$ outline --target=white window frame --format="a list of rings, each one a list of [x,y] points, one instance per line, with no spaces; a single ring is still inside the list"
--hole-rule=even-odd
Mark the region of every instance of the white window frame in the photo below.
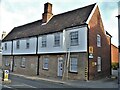
[[[49,60],[46,56],[44,59],[43,57],[43,69],[48,70],[48,66]]]
[[[9,66],[10,64],[8,60],[9,59],[5,59],[5,66]]]
[[[76,57],[71,57],[70,60],[70,72],[78,72],[78,58]],[[73,62],[74,60],[74,64]],[[74,69],[73,70],[73,68],[74,68]],[[76,68],[76,69],[75,70],[75,68]]]
[[[24,68],[25,68],[26,60],[26,58],[22,57],[21,60],[21,67]]]
[[[5,50],[7,50],[7,43],[5,43]]]
[[[45,35],[43,36],[42,37],[42,47],[47,47],[47,36]]]
[[[55,33],[54,36],[54,45],[55,47],[60,46],[60,33]]]
[[[97,36],[97,47],[101,47],[101,37],[98,33]]]
[[[19,49],[20,47],[20,40],[17,40],[16,43],[16,49]]]
[[[101,57],[97,57],[97,72],[101,72],[102,70],[102,61]]]
[[[73,46],[77,46],[79,43],[79,38],[78,31],[73,31],[75,32],[70,32],[70,45]]]
[[[30,40],[28,39],[26,39],[26,49],[29,49],[30,47]]]

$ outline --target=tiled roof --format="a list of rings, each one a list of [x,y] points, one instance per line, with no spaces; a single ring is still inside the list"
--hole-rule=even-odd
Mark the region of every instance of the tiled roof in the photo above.
[[[42,20],[34,21],[36,22],[28,23],[28,24],[16,27],[2,40],[4,41],[11,40],[15,39],[28,37],[40,35],[51,33],[61,31],[66,28],[68,27],[72,27],[73,26],[85,24],[95,5],[96,4],[94,4],[84,7],[80,8],[70,11],[56,15],[55,15],[51,18],[49,22],[44,25],[42,25]]]

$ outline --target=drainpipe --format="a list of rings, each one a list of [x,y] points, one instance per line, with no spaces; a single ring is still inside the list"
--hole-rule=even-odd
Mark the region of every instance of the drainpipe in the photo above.
[[[36,55],[38,56],[37,67],[37,75],[39,75],[39,60],[40,56],[38,54],[38,36],[36,36],[37,40],[36,45]]]
[[[11,52],[12,57],[13,55],[12,67],[12,73],[14,70],[14,60],[13,49],[13,39],[12,41]]]
[[[88,69],[87,76],[87,80],[89,80],[89,28],[88,24],[86,24],[87,26],[87,46],[88,58]]]

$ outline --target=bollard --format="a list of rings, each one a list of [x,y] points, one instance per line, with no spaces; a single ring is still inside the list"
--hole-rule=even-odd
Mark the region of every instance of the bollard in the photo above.
[[[9,70],[4,70],[4,81],[8,81],[9,74]]]
[[[11,80],[9,78],[9,70],[4,70],[3,73],[3,83],[6,84],[12,83],[11,82]]]
[[[88,68],[85,68],[85,80],[88,81]]]

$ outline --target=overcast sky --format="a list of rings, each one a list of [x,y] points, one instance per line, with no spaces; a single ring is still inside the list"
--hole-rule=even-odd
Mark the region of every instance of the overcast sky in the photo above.
[[[54,15],[68,11],[82,7],[87,5],[92,4],[97,2],[97,3],[99,7],[102,19],[104,25],[104,29],[108,31],[113,37],[112,38],[112,43],[117,46],[118,46],[118,20],[116,16],[118,15],[118,1],[120,0],[110,0],[107,2],[108,0],[0,0],[0,38],[3,31],[6,31],[8,33],[15,27],[28,23],[38,20],[42,18],[42,14],[44,10],[44,3],[49,2],[53,4],[53,13]]]

